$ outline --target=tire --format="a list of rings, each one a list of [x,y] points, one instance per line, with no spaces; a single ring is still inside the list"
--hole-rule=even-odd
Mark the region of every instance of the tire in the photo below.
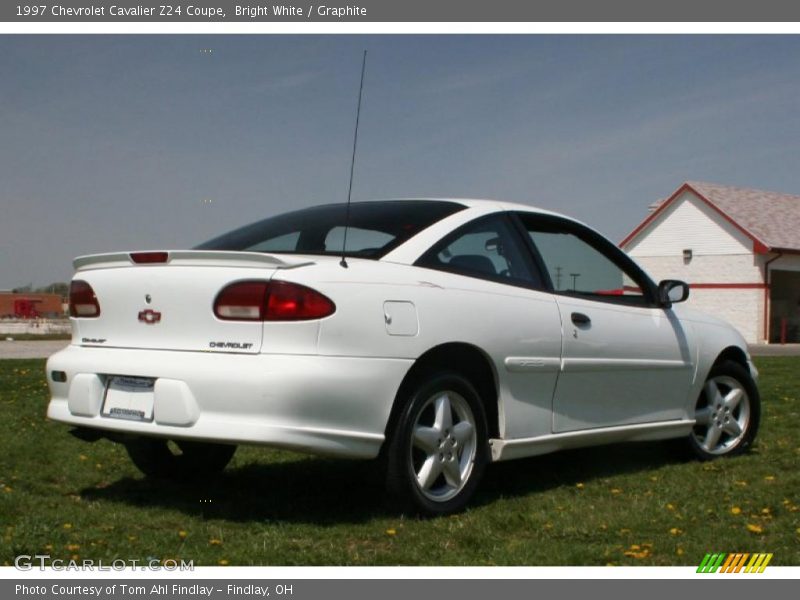
[[[423,379],[405,400],[402,411],[389,441],[387,452],[387,488],[392,497],[404,509],[430,516],[443,515],[463,510],[479,484],[488,462],[488,442],[486,418],[481,399],[471,383],[457,373],[441,372]]]
[[[176,453],[167,440],[155,438],[139,438],[125,444],[129,456],[138,469],[147,477],[186,480],[197,480],[223,471],[232,458],[236,450],[235,445],[179,440],[173,444],[178,448]]]
[[[695,425],[692,432],[688,437],[688,445],[695,456],[701,460],[710,460],[723,456],[735,456],[748,450],[752,445],[756,436],[760,421],[760,397],[755,383],[746,368],[736,362],[724,361],[714,366],[710,371],[695,407]]]

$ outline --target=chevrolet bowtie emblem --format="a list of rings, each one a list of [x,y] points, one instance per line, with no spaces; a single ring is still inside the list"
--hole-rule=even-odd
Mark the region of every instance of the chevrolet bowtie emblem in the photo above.
[[[161,318],[161,313],[157,311],[150,309],[146,309],[138,313],[138,320],[147,324],[154,324],[160,322]]]

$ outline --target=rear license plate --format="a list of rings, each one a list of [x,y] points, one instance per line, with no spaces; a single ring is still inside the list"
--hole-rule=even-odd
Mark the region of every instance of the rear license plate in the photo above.
[[[111,376],[107,382],[103,406],[102,415],[107,417],[146,422],[153,420],[154,392],[154,379],[148,378],[117,376]]]

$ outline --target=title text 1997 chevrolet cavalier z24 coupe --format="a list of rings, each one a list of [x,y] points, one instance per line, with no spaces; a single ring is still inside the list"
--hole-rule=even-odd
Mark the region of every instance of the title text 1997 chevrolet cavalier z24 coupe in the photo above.
[[[260,444],[352,458],[384,457],[388,485],[394,496],[419,512],[439,514],[463,508],[490,462],[609,442],[681,438],[703,459],[742,452],[753,443],[759,420],[759,397],[745,341],[732,327],[712,317],[674,306],[688,297],[688,285],[671,279],[656,285],[630,258],[598,233],[569,218],[521,205],[473,200],[400,200],[354,203],[350,208],[344,262],[342,252],[347,210],[345,205],[320,206],[269,218],[223,235],[190,250],[118,253],[79,257],[70,291],[73,343],[49,359],[46,371],[52,395],[48,417],[77,427],[75,434],[87,440],[103,436],[124,442],[134,463],[148,476],[204,475],[224,468],[238,444]]]

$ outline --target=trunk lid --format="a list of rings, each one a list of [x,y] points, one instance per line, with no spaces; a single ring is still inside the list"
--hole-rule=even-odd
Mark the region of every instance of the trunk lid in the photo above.
[[[213,304],[218,293],[230,283],[243,280],[269,280],[278,269],[294,268],[313,263],[308,258],[245,252],[208,251],[170,251],[166,263],[135,264],[129,252],[87,256],[75,259],[76,279],[84,280],[93,288],[100,306],[99,317],[73,319],[75,343],[88,346],[187,351],[258,353],[262,344],[263,322],[220,321],[213,313]]]

